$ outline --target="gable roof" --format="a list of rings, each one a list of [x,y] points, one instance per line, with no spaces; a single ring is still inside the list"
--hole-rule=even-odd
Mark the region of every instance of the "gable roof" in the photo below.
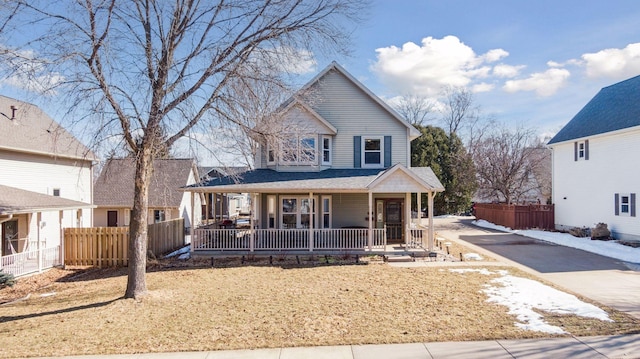
[[[288,102],[284,108],[283,112],[290,111],[293,107],[299,106],[302,110],[307,112],[315,119],[329,130],[332,135],[337,134],[337,129],[329,122],[320,115],[313,109],[308,105],[302,101],[296,96],[293,100]]]
[[[180,206],[183,194],[179,189],[188,184],[189,174],[194,173],[194,180],[198,180],[196,168],[193,159],[154,159],[154,169],[149,190],[149,208],[176,208]],[[135,167],[134,159],[126,158],[124,159],[112,159],[108,160],[94,186],[94,204],[101,207],[124,207],[129,208],[133,207]]]
[[[569,122],[550,140],[548,144],[552,144],[624,129],[640,125],[640,75],[626,80],[607,87],[602,88]]]
[[[96,155],[43,111],[35,105],[0,95],[0,133],[7,135],[0,136],[0,149],[60,157],[88,160],[95,160]]]
[[[379,105],[394,119],[400,123],[408,129],[409,129],[409,136],[411,140],[415,139],[422,134],[384,101],[376,95],[337,63],[334,61],[319,73],[306,84],[302,88],[300,92],[303,92],[321,80],[325,75],[331,71],[336,71],[341,74]]]
[[[96,206],[86,203],[72,200],[60,197],[43,194],[16,188],[2,185],[0,185],[0,215],[30,213],[46,211],[54,211],[85,208],[93,208]]]

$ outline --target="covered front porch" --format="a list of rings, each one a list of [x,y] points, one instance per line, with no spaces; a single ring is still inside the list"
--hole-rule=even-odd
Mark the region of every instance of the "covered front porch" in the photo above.
[[[248,173],[236,183],[228,183],[218,180],[185,189],[205,193],[241,192],[250,194],[252,208],[248,221],[242,224],[232,224],[225,222],[205,225],[192,229],[191,251],[193,255],[240,254],[334,254],[339,253],[362,254],[383,254],[400,249],[406,251],[415,250],[434,251],[434,233],[432,211],[434,195],[444,189],[429,168],[406,168],[400,164],[385,170],[329,170],[313,173],[280,173],[270,170],[255,170]],[[421,219],[422,193],[427,195],[427,218]]]

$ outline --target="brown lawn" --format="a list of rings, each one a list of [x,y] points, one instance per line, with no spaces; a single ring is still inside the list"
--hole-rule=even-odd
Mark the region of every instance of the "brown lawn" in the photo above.
[[[1,357],[13,357],[178,351],[197,351],[227,349],[377,343],[394,343],[544,337],[548,334],[520,330],[514,326],[514,320],[503,306],[487,303],[481,288],[493,277],[476,273],[455,274],[442,267],[414,268],[398,268],[376,263],[365,265],[344,265],[355,261],[332,258],[327,266],[324,257],[302,258],[299,266],[294,258],[274,258],[272,266],[266,258],[241,264],[239,259],[217,260],[212,268],[209,260],[181,262],[171,261],[156,263],[147,275],[149,295],[140,301],[122,299],[126,284],[126,269],[53,270],[43,275],[22,279],[16,287],[0,290],[0,327]],[[640,321],[605,307],[614,323],[571,316],[547,315],[547,320],[574,335],[604,335],[637,332]],[[529,276],[512,268],[507,268],[513,275]]]

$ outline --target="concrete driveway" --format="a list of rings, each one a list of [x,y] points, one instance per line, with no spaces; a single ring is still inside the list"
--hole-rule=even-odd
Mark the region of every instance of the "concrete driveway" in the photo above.
[[[474,226],[471,219],[438,218],[434,223],[436,232],[442,237],[465,242],[468,246],[507,264],[516,266],[526,271],[566,289],[571,292],[579,294],[640,319],[640,273],[638,264],[632,265],[619,260],[514,234],[506,233]]]

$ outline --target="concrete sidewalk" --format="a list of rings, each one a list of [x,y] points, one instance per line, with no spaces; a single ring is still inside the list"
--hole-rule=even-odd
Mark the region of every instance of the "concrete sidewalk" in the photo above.
[[[434,359],[444,358],[467,359],[489,358],[494,359],[502,359],[524,358],[531,359],[568,358],[640,358],[640,334],[635,335],[554,338],[548,339],[503,340],[468,342],[450,342],[368,345],[358,345],[282,348],[226,351],[193,352],[82,356],[65,358],[102,359],[130,359],[153,358],[171,359],[175,358],[198,359],[411,359],[415,358]]]

